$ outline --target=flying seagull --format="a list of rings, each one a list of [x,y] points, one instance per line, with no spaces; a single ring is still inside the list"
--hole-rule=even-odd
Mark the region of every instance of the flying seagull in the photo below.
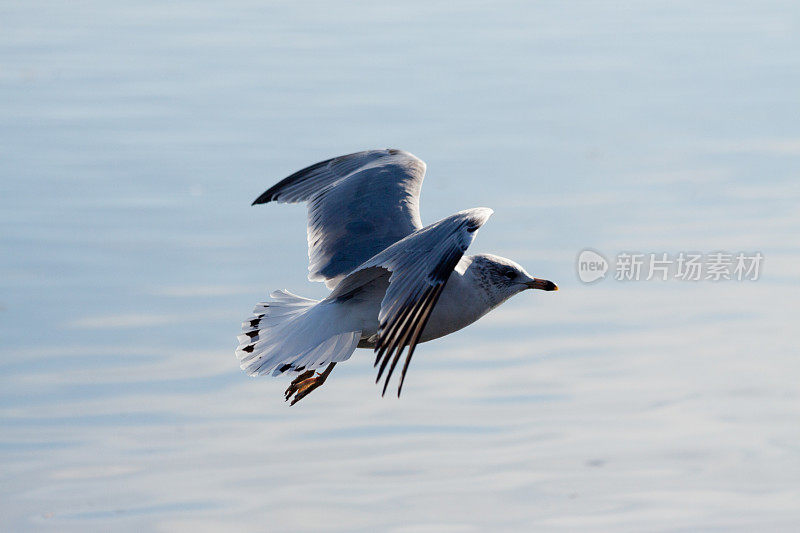
[[[478,230],[494,212],[488,208],[475,208],[462,211],[424,227],[419,215],[419,194],[427,166],[411,153],[394,149],[362,151],[323,161],[292,174],[260,195],[252,205],[275,202],[308,204],[308,228],[309,281],[323,281],[332,292],[321,301],[301,297],[284,290],[272,292],[270,301],[259,303],[245,322],[236,352],[241,368],[251,376],[268,374],[296,376],[284,394],[293,405],[324,383],[337,363],[348,360],[357,347],[374,349],[378,383],[384,375],[383,394],[403,353],[407,349],[397,388],[399,397],[416,344],[444,336],[468,326],[515,294],[527,289],[558,290],[553,282],[533,277],[514,261],[490,254],[464,255]]]

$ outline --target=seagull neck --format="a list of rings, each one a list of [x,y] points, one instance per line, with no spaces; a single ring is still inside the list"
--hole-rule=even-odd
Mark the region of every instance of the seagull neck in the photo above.
[[[461,329],[474,322],[491,310],[485,295],[482,291],[466,273],[455,270],[449,278],[441,295],[432,313],[428,324],[423,331],[421,338],[423,342],[444,336]]]
[[[492,283],[490,275],[486,269],[482,268],[479,262],[473,261],[469,256],[469,263],[462,274],[465,281],[465,285],[471,289],[472,294],[472,298],[480,300],[486,309],[484,313],[500,305],[506,298],[499,294]]]

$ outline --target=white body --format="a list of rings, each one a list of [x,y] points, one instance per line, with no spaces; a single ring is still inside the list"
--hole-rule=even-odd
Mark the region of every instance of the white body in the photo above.
[[[439,338],[459,330],[473,323],[490,311],[493,307],[483,287],[468,268],[471,263],[471,257],[464,257],[450,276],[425,328],[422,332],[419,342],[425,342]],[[346,302],[343,306],[351,321],[351,326],[362,331],[358,347],[374,348],[379,326],[378,315],[387,284],[377,282],[364,293],[364,298]]]

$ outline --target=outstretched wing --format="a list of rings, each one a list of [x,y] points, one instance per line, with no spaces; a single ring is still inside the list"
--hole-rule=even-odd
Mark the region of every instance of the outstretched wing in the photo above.
[[[318,163],[293,174],[269,189],[254,201],[253,205],[274,201],[291,203],[308,202],[308,227],[309,281],[325,281],[329,288],[335,287],[341,279],[355,268],[384,249],[422,227],[419,212],[419,195],[425,172],[425,163],[408,152],[392,149],[358,152]]]
[[[328,298],[345,298],[384,271],[390,271],[389,284],[380,306],[378,338],[375,348],[376,357],[375,366],[380,365],[376,381],[380,380],[387,366],[389,367],[383,389],[385,394],[391,375],[399,360],[405,347],[409,347],[398,386],[399,397],[407,369],[417,343],[450,275],[473,240],[476,231],[486,222],[493,211],[487,208],[476,208],[457,213],[414,233],[394,244],[368,261],[342,280]]]

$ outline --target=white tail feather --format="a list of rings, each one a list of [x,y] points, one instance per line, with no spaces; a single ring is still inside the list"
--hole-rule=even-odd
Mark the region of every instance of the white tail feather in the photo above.
[[[236,353],[241,368],[251,376],[264,375],[270,372],[277,375],[287,372],[296,373],[324,366],[329,363],[347,360],[355,349],[360,337],[360,331],[341,332],[335,329],[338,321],[329,319],[329,307],[324,303],[295,295],[282,289],[271,294],[272,301],[257,304],[251,317],[242,324],[243,334],[238,336],[239,344]]]

